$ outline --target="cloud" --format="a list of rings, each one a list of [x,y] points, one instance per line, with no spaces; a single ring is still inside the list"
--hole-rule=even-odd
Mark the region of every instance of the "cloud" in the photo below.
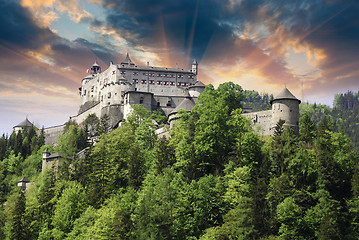
[[[50,27],[52,22],[58,19],[57,12],[63,14],[67,14],[72,21],[76,23],[80,23],[82,21],[88,21],[93,18],[91,14],[84,9],[82,7],[77,0],[21,0],[20,4],[21,6],[30,10],[35,18],[42,26],[46,27]]]

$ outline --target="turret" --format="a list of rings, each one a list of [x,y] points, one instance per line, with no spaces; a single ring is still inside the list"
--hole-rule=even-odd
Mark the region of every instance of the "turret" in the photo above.
[[[95,63],[92,65],[91,70],[92,75],[93,74],[100,73],[101,72],[101,68],[98,64],[96,60]]]
[[[189,95],[192,97],[197,97],[204,91],[205,87],[205,86],[202,82],[198,81],[195,84],[189,87]]]
[[[192,64],[192,72],[197,75],[198,73],[198,64],[196,60],[194,60]]]
[[[271,101],[272,107],[272,128],[273,130],[279,120],[283,120],[285,121],[284,126],[288,126],[292,128],[296,134],[299,134],[299,104],[302,102],[294,96],[287,88],[284,88],[280,94],[275,98]]]

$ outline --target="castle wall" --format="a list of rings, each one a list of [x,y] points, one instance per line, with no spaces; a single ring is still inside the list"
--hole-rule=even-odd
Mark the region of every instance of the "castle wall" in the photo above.
[[[64,133],[65,131],[65,125],[59,125],[61,126],[57,126],[46,128],[44,129],[45,143],[47,145],[54,145],[57,143],[58,137]]]
[[[106,114],[109,118],[109,124],[111,127],[115,127],[124,117],[124,105],[118,104],[114,105],[112,105],[103,107],[101,110],[101,116],[103,116]]]
[[[75,116],[70,117],[70,120],[72,120],[76,122],[78,124],[80,124],[85,121],[89,114],[94,114],[99,118],[101,118],[101,104],[99,103],[96,105],[84,112]]]
[[[272,121],[272,110],[268,110],[264,111],[254,112],[249,113],[245,113],[242,115],[246,116],[251,119],[251,120],[254,125],[255,130],[260,134],[263,135],[271,135],[273,134]]]

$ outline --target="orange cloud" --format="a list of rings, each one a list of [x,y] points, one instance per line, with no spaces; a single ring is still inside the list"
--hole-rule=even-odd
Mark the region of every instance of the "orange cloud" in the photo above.
[[[41,26],[46,27],[51,27],[51,23],[59,18],[56,12],[68,15],[71,20],[76,23],[79,23],[82,19],[91,18],[92,16],[90,13],[83,9],[81,5],[79,4],[77,0],[21,0],[20,5],[29,9],[33,14],[35,19]]]

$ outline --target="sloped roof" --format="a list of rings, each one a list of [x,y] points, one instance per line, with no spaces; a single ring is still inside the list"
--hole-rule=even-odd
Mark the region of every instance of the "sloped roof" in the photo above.
[[[125,64],[134,65],[134,64],[130,58],[128,52],[125,59],[121,64]]]
[[[273,101],[285,99],[289,99],[296,100],[300,102],[302,102],[298,99],[285,87],[271,102],[272,103]]]
[[[187,111],[191,111],[195,105],[194,101],[190,97],[186,97],[173,111],[172,110],[170,114],[172,114],[177,113],[179,109],[183,109]]]
[[[100,67],[97,62],[96,60],[92,66]]]
[[[195,87],[203,87],[204,89],[205,85],[205,83],[204,85],[201,81],[197,81],[193,86],[190,86],[190,88]]]
[[[30,127],[34,125],[26,118],[25,120],[13,127]]]
[[[19,183],[22,182],[29,183],[30,181],[26,178],[24,177],[18,181]]]

